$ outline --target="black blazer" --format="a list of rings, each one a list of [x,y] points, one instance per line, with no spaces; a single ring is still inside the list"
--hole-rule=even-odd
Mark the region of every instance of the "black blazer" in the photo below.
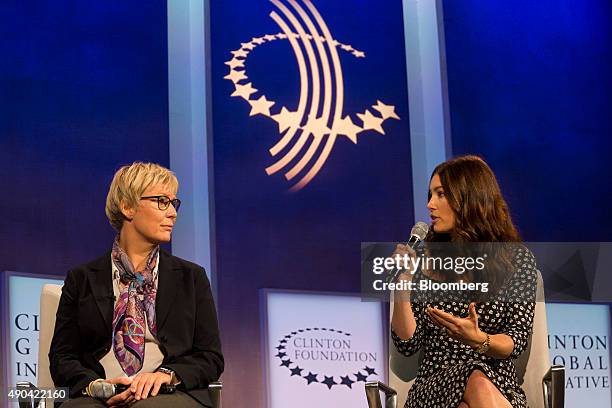
[[[210,399],[206,388],[210,382],[216,381],[223,371],[224,366],[215,307],[208,279],[202,267],[160,250],[156,304],[157,335],[164,358],[161,366],[173,370],[183,383],[176,387],[188,393],[205,405],[210,406]],[[50,372],[56,387],[69,387],[70,398],[78,397],[90,381],[105,377],[105,372],[99,361],[111,348],[114,301],[112,281],[111,256],[109,252],[98,259],[69,271],[64,283],[57,313],[54,333],[49,352]]]

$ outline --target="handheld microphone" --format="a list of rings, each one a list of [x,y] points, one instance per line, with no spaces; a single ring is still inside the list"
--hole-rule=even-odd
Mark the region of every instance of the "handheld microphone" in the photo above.
[[[411,249],[416,250],[427,235],[429,230],[429,226],[427,223],[420,221],[415,224],[411,230],[411,234],[409,239],[406,243]],[[396,282],[398,277],[405,270],[401,268],[395,268],[388,274],[388,282]]]
[[[89,390],[91,397],[102,400],[106,400],[114,396],[123,392],[128,389],[131,385],[119,384],[112,384],[105,381],[98,381],[90,384]],[[168,384],[162,384],[159,391],[159,394],[170,394],[175,392],[176,388],[174,385]]]

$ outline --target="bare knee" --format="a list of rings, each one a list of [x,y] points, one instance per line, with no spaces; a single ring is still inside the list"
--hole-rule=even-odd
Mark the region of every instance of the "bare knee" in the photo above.
[[[473,388],[481,392],[493,392],[498,391],[494,384],[491,381],[482,371],[478,370],[474,370],[468,379],[467,387]]]
[[[489,407],[493,406],[498,407],[509,407],[511,406],[509,402],[485,374],[479,370],[474,370],[469,377],[464,395],[464,399],[468,406],[469,407],[479,407],[484,406]]]

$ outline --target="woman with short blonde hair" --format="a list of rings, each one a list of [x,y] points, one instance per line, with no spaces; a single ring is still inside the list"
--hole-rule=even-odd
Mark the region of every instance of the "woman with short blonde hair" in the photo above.
[[[115,230],[119,232],[123,224],[124,216],[119,206],[123,200],[128,206],[135,207],[146,189],[155,185],[163,185],[167,187],[176,194],[178,190],[178,181],[174,173],[170,170],[155,163],[134,162],[130,165],[122,166],[115,174],[112,181],[107,195],[105,211],[108,219]]]
[[[218,379],[224,367],[215,308],[208,279],[202,267],[174,256],[161,249],[160,244],[170,242],[181,201],[177,198],[178,180],[169,169],[154,163],[135,162],[119,169],[114,175],[107,197],[105,211],[111,225],[118,233],[110,250],[100,258],[69,271],[65,281],[57,313],[55,330],[49,353],[51,374],[56,387],[69,387],[71,400],[64,404],[68,407],[133,405],[140,408],[172,406],[211,406],[207,385]],[[105,383],[118,384],[126,389],[111,397],[100,391]]]

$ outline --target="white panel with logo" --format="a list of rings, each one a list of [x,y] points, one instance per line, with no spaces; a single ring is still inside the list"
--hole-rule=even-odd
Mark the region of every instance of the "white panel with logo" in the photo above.
[[[7,372],[8,386],[14,386],[19,381],[29,381],[36,385],[38,356],[40,296],[42,286],[46,284],[63,284],[63,280],[35,277],[7,272],[7,280],[8,310],[4,322],[8,327],[8,338],[5,339],[8,350],[5,361]]]
[[[271,408],[302,407],[312,407],[365,406],[364,381],[385,380],[388,359],[385,347],[382,304],[377,302],[362,302],[360,296],[313,293],[295,293],[275,291],[266,291],[264,295],[266,319],[264,330],[265,364],[265,378],[267,386],[267,406]]]
[[[608,305],[578,304],[561,304],[547,303],[547,315],[549,334],[548,340],[552,364],[560,364],[565,366],[566,395],[565,400],[565,407],[582,407],[587,400],[589,408],[608,408],[612,406],[612,398],[610,386],[610,310]]]

